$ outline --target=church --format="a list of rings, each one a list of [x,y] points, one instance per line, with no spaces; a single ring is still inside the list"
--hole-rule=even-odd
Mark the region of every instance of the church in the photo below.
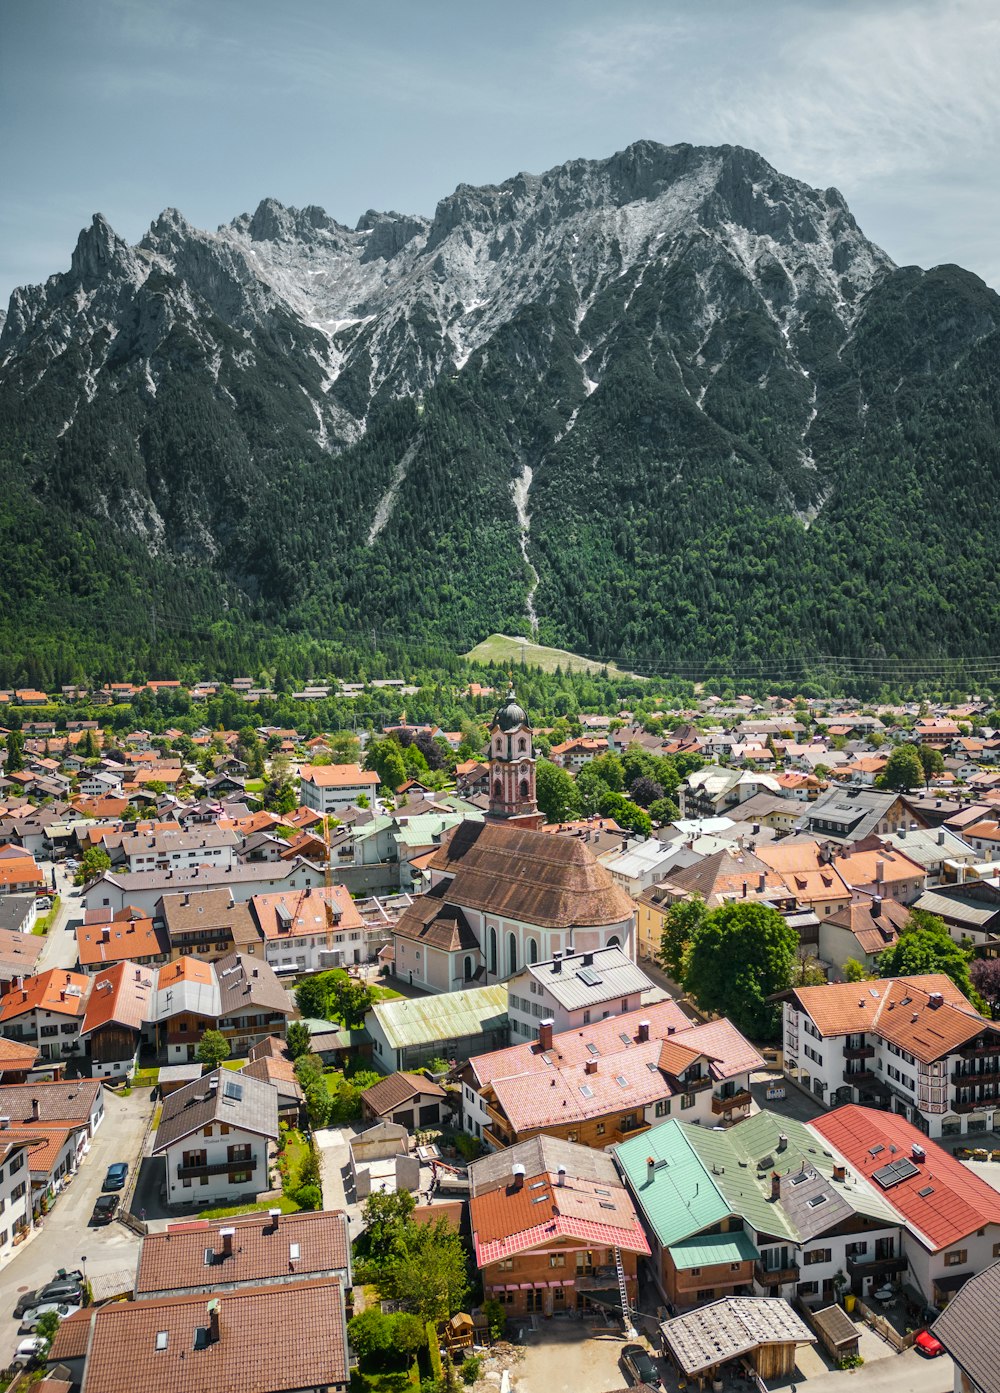
[[[427,864],[432,881],[429,891],[405,910],[394,929],[395,973],[403,980],[437,993],[500,983],[531,963],[550,960],[554,953],[583,952],[618,945],[634,959],[635,904],[580,838],[541,831],[544,819],[537,809],[532,727],[512,688],[494,717],[490,732],[488,813],[483,823],[464,822],[453,830]]]

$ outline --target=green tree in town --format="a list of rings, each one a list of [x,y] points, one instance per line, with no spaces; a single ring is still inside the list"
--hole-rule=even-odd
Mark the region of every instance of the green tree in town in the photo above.
[[[702,1008],[729,1017],[742,1032],[760,1041],[776,1037],[780,1010],[767,999],[792,984],[799,938],[780,913],[764,904],[743,901],[726,904],[710,912],[694,933],[685,962],[684,985]]]
[[[573,820],[579,812],[579,802],[575,781],[568,771],[547,760],[539,759],[536,768],[536,799],[538,807],[549,823],[561,823]]]
[[[909,791],[918,787],[924,783],[925,778],[923,766],[916,746],[910,743],[897,746],[890,755],[886,767],[876,780],[878,787],[887,790]]]
[[[286,1046],[293,1061],[310,1051],[311,1034],[304,1022],[300,1020],[293,1020],[288,1025],[286,1033]]]
[[[378,1305],[373,1305],[351,1318],[348,1324],[348,1334],[351,1346],[362,1360],[384,1363],[395,1350],[393,1318],[383,1313]]]
[[[24,738],[21,730],[10,730],[6,738],[6,759],[4,763],[4,772],[8,774],[24,770]]]
[[[384,1292],[400,1302],[423,1321],[444,1321],[461,1308],[470,1290],[467,1256],[460,1236],[443,1219],[432,1225],[409,1225],[406,1231],[404,1250],[394,1261],[380,1284]]]
[[[922,768],[925,785],[929,786],[933,778],[943,773],[945,768],[943,756],[940,750],[928,745],[920,745],[918,753]]]
[[[706,919],[708,911],[704,901],[699,895],[688,899],[679,901],[669,907],[664,917],[658,958],[669,976],[676,982],[682,981],[684,959],[693,938]]]
[[[844,963],[842,968],[844,980],[848,982],[857,982],[868,980],[871,974],[868,970],[858,959],[848,958]]]
[[[209,1029],[204,1032],[196,1050],[196,1058],[209,1072],[219,1067],[222,1062],[231,1056],[231,1048],[228,1040],[219,1030]]]
[[[896,943],[881,953],[878,962],[878,973],[882,978],[937,973],[946,974],[968,998],[973,994],[973,985],[970,974],[971,949],[966,949],[952,939],[944,922],[938,917],[923,911],[912,910],[907,922],[902,928]]]
[[[76,885],[83,885],[100,876],[110,869],[111,865],[110,857],[101,846],[94,845],[87,848],[81,856],[80,863],[74,878]]]
[[[347,1029],[360,1027],[374,1000],[372,991],[365,983],[350,977],[345,973],[335,979],[332,989],[332,1000],[336,1015]]]
[[[364,1244],[369,1260],[377,1264],[385,1264],[399,1252],[403,1244],[404,1236],[411,1225],[411,1216],[416,1204],[413,1195],[404,1189],[390,1193],[374,1192],[366,1199],[362,1211],[364,1230]]]

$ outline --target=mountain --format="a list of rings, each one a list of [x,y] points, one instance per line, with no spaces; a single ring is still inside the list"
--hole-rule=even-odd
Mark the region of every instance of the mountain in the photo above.
[[[167,209],[131,247],[98,214],[80,236],[67,272],[14,292],[0,334],[0,456],[9,485],[0,509],[0,647],[15,663],[42,646],[55,673],[77,652],[116,651],[150,663],[169,634],[172,654],[195,653],[206,636],[272,626],[297,635],[427,637],[465,649],[490,632],[536,629],[540,640],[592,654],[703,668],[821,653],[921,657],[989,653],[997,638],[1000,584],[991,541],[998,522],[1000,298],[960,267],[899,268],[861,233],[842,197],[783,176],[752,150],[638,143],[604,161],[581,160],[484,188],[461,186],[427,217],[369,210],[351,230],[316,207],[289,209],[271,199],[209,234]]]

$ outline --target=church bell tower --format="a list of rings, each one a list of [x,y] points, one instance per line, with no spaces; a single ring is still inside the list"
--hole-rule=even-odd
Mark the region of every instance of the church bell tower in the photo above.
[[[537,808],[532,732],[526,712],[517,702],[512,684],[504,703],[495,714],[490,733],[489,771],[490,793],[488,820],[507,823],[531,829],[538,828],[544,820]]]

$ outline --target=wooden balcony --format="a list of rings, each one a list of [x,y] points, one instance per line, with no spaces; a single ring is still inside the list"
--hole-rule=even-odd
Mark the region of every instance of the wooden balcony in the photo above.
[[[958,1086],[974,1086],[979,1082],[995,1082],[1000,1080],[1000,1062],[994,1062],[991,1067],[971,1071],[955,1070],[951,1076],[952,1084]]]
[[[901,1253],[891,1256],[879,1258],[869,1257],[848,1257],[846,1261],[848,1273],[852,1276],[879,1276],[900,1273],[907,1269],[907,1260]]]
[[[844,1069],[843,1078],[846,1083],[856,1086],[868,1085],[877,1081],[877,1077],[874,1071],[869,1069],[852,1070]]]
[[[951,1110],[959,1114],[972,1112],[1000,1107],[1000,1097],[981,1098],[965,1101],[956,1101],[951,1104]]]
[[[796,1263],[784,1268],[768,1270],[758,1261],[754,1266],[754,1278],[759,1285],[766,1287],[774,1287],[799,1280],[800,1269]]]
[[[509,1121],[501,1111],[486,1100],[485,1107],[491,1121],[490,1130],[498,1140],[499,1144],[505,1147],[511,1145],[514,1140],[513,1130]]]
[[[723,1115],[748,1106],[752,1100],[752,1096],[749,1090],[741,1090],[724,1098],[713,1094],[711,1107],[713,1115]]]
[[[875,1047],[871,1045],[865,1044],[865,1045],[854,1047],[845,1047],[843,1051],[843,1058],[846,1060],[856,1060],[868,1058],[873,1058],[875,1054]]]
[[[704,1075],[690,1081],[682,1080],[678,1081],[684,1092],[691,1093],[699,1092],[711,1087],[713,1083],[712,1077],[708,1075]]]
[[[483,1130],[483,1138],[489,1145],[499,1150],[505,1149],[511,1144],[511,1140],[505,1134],[501,1134],[497,1131],[493,1131],[489,1127],[484,1125]]]
[[[642,1119],[632,1124],[622,1124],[614,1128],[612,1134],[617,1140],[622,1141],[646,1131],[650,1129],[651,1124]]]
[[[957,1051],[962,1059],[974,1059],[989,1055],[996,1056],[1000,1053],[1000,1044],[996,1041],[988,1043],[971,1044]]]

